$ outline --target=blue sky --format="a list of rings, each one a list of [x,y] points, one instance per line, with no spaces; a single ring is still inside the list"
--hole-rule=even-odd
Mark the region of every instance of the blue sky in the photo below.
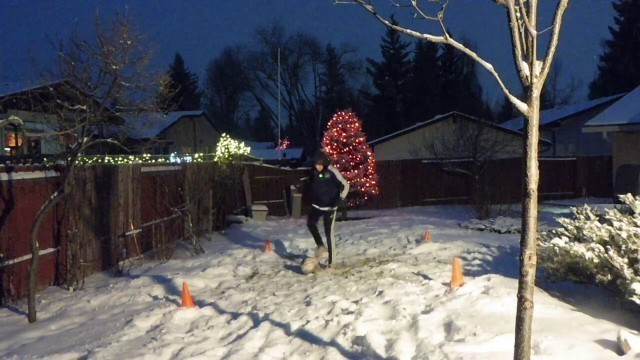
[[[115,8],[126,9],[139,27],[156,49],[156,66],[164,69],[170,64],[176,51],[182,53],[188,67],[202,78],[207,64],[226,46],[238,44],[251,45],[255,27],[281,22],[290,31],[304,31],[318,36],[321,40],[335,44],[350,43],[358,47],[362,57],[378,58],[380,39],[386,29],[360,7],[352,5],[334,5],[334,0],[128,0],[1,0],[0,8],[0,82],[14,82],[32,78],[32,62],[46,65],[53,56],[53,49],[48,40],[66,39],[72,29],[89,30],[96,13],[104,17],[113,15]],[[601,42],[609,37],[607,28],[612,22],[611,0],[572,0],[566,15],[558,56],[563,64],[565,77],[572,75],[583,82],[584,87],[578,95],[578,100],[586,98],[586,85],[594,77]],[[490,0],[450,0],[447,24],[454,34],[472,40],[480,54],[495,65],[510,86],[515,87],[517,80],[513,68],[505,17],[502,10]],[[495,99],[502,98],[496,85],[486,72],[479,70],[488,98]],[[552,16],[554,0],[542,0],[540,9],[542,22]],[[400,14],[401,22],[419,30],[429,29],[426,22],[413,20]],[[377,0],[382,5],[386,0]]]

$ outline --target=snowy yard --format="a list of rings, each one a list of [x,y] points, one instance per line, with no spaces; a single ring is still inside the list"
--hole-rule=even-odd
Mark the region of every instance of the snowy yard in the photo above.
[[[363,219],[337,223],[338,266],[314,275],[301,275],[298,265],[304,256],[312,253],[313,242],[302,219],[270,218],[264,222],[249,220],[214,235],[205,243],[207,254],[193,258],[183,249],[167,263],[149,262],[133,269],[127,277],[116,278],[103,273],[89,277],[84,291],[70,292],[55,287],[38,294],[39,322],[27,325],[23,304],[0,309],[0,358],[95,359],[342,359],[512,359],[517,281],[518,235],[476,231],[460,228],[459,223],[470,220],[467,209],[451,206],[436,206],[350,213]],[[623,309],[611,294],[587,286],[542,284],[545,289],[536,291],[533,332],[533,358],[538,359],[617,359],[616,333],[621,329],[632,334],[634,349],[623,358],[640,359],[640,314]],[[466,285],[448,293],[454,255],[463,259]],[[180,308],[183,281],[188,283],[198,308]],[[264,253],[265,239],[270,239],[274,252]],[[424,232],[430,231],[431,243],[423,243]]]

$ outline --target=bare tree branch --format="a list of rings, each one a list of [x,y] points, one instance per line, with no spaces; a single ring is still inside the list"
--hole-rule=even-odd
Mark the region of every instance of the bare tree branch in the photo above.
[[[562,21],[561,20],[568,5],[569,0],[561,0],[556,10],[553,23],[553,29],[552,36],[547,48],[547,53],[545,58],[543,62],[543,65],[540,76],[541,84],[543,84],[546,79],[549,72],[557,49]]]
[[[495,79],[498,83],[500,87],[507,97],[516,107],[520,112],[526,115],[528,112],[528,105],[513,95],[506,86],[492,64],[482,58],[478,54],[452,38],[446,33],[442,36],[438,36],[422,33],[393,24],[388,20],[377,12],[374,6],[364,0],[352,0],[359,4],[373,15],[383,24],[397,31],[413,37],[426,40],[432,42],[450,45],[469,56],[477,62],[489,72]]]

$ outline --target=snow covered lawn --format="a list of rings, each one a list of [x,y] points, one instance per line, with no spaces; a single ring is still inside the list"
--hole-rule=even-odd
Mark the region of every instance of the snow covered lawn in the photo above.
[[[38,323],[27,324],[23,305],[0,309],[0,358],[95,359],[383,359],[512,359],[517,281],[518,235],[463,230],[458,224],[469,220],[468,211],[459,207],[436,206],[350,213],[367,219],[337,223],[338,266],[315,275],[301,275],[299,265],[304,256],[313,252],[313,243],[303,219],[270,218],[263,222],[248,220],[206,240],[207,255],[193,257],[180,250],[175,259],[165,263],[152,262],[133,268],[128,277],[114,278],[105,273],[89,277],[84,291],[69,292],[55,287],[38,294]],[[619,359],[615,339],[619,328],[632,334],[632,351],[623,358],[640,358],[640,315],[621,308],[610,294],[593,288],[569,284],[548,286],[536,293],[533,344],[534,359]],[[466,285],[452,292],[448,291],[454,255],[463,259]],[[180,308],[182,282],[187,282],[198,308]],[[274,252],[264,253],[265,239],[270,239]],[[425,231],[431,233],[431,243],[422,243]]]

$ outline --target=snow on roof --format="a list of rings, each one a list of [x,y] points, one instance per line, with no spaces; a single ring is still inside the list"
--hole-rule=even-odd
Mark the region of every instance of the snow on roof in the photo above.
[[[57,80],[48,82],[31,80],[27,81],[9,82],[0,82],[0,97],[20,93],[25,91],[32,90],[42,87],[57,84],[62,82],[64,80]]]
[[[191,117],[204,115],[204,110],[195,110],[193,111],[177,111],[165,113],[161,112],[151,112],[138,114],[130,116],[125,116],[126,120],[126,126],[130,136],[136,138],[142,139],[155,137],[164,130],[179,120],[184,117]]]
[[[597,99],[582,103],[558,107],[546,110],[540,112],[540,125],[543,126],[558,121],[563,120],[578,113],[589,110],[607,102],[612,102],[623,96],[623,94],[620,94]],[[522,130],[524,126],[524,117],[518,117],[502,123],[501,126],[514,130]]]
[[[244,141],[245,145],[249,146],[252,149],[275,149],[275,144],[272,142],[266,142],[248,141]]]
[[[282,153],[282,159],[298,159],[301,157],[303,150],[302,148],[290,148],[282,150],[270,149],[255,149],[251,148],[250,156],[260,159],[265,160],[276,160],[280,159],[280,153]]]
[[[417,123],[414,125],[396,132],[379,138],[368,142],[369,145],[375,145],[416,130],[423,127],[437,122],[455,115],[463,117],[473,121],[477,121],[486,125],[502,131],[518,135],[522,135],[519,131],[507,128],[500,124],[497,124],[484,120],[462,113],[455,111],[453,111],[446,114],[438,115],[431,119],[426,121]]]
[[[639,86],[614,103],[602,112],[584,124],[585,127],[606,126],[613,126],[636,125],[640,125],[640,86]]]

